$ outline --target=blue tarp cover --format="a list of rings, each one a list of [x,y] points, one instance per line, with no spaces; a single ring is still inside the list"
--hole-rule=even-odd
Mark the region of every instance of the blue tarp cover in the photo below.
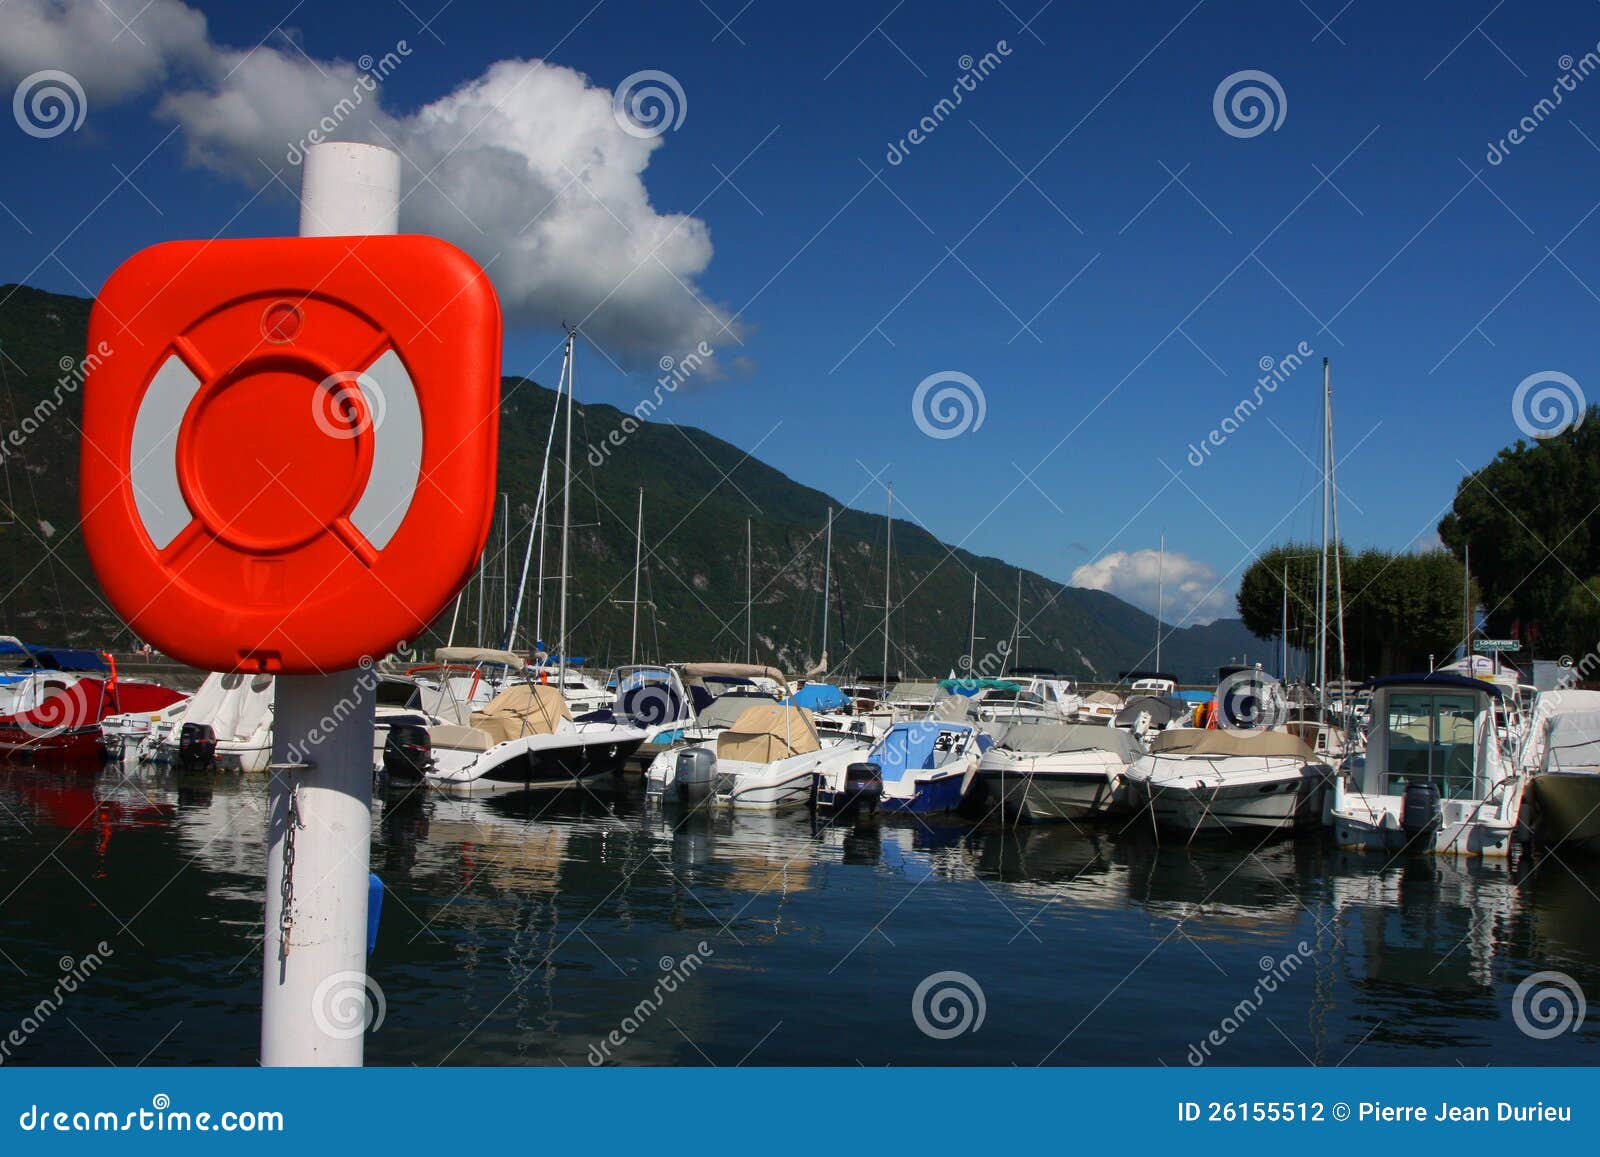
[[[809,683],[796,691],[788,702],[793,705],[809,709],[815,712],[836,710],[847,705],[850,700],[836,686],[822,683]]]

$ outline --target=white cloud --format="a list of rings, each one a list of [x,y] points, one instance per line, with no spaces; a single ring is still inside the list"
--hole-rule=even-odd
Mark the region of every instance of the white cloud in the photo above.
[[[13,0],[6,8],[7,36],[0,44],[0,71],[14,78],[45,67],[71,71],[89,90],[91,106],[163,84],[156,115],[181,125],[190,162],[256,186],[278,171],[289,189],[298,188],[298,154],[314,128],[330,139],[363,141],[396,148],[405,160],[401,228],[445,237],[473,254],[489,271],[511,323],[578,323],[602,349],[633,367],[729,340],[727,311],[707,302],[696,284],[714,253],[708,227],[697,217],[656,211],[642,179],[652,154],[666,139],[626,133],[613,114],[612,92],[572,69],[536,60],[506,59],[410,114],[384,109],[380,85],[354,62],[313,60],[292,45],[238,51],[209,41],[203,16],[176,0],[155,0],[142,11],[133,0],[112,0],[129,28],[99,0]],[[399,43],[387,71],[422,67],[429,46]]]
[[[1220,583],[1212,566],[1169,549],[1163,557],[1159,550],[1146,549],[1129,552],[1114,552],[1077,568],[1071,576],[1071,585],[1109,592],[1154,615],[1161,602],[1163,621],[1176,626],[1206,624],[1236,613],[1233,593]]]

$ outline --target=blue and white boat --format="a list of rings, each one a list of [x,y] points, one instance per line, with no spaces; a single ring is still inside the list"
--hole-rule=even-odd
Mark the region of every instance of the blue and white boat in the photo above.
[[[885,811],[924,814],[957,810],[967,798],[977,780],[977,767],[994,740],[971,723],[928,720],[893,723],[868,751],[851,759],[836,758],[819,771],[817,807],[836,810],[858,800],[859,785],[849,777],[849,765],[874,764],[881,772],[882,790],[876,806]]]

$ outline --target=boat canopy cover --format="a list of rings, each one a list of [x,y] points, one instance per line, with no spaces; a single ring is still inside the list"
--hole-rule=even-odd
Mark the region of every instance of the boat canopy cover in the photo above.
[[[686,681],[697,679],[742,678],[747,679],[768,678],[782,685],[787,685],[787,678],[782,671],[774,667],[764,665],[729,662],[685,663],[678,668],[681,677]]]
[[[941,734],[971,731],[970,725],[927,720],[895,723],[873,747],[866,758],[879,766],[886,780],[900,778],[905,771],[928,770],[937,767],[938,743]]]
[[[850,700],[837,687],[830,684],[812,682],[798,689],[788,702],[793,705],[806,708],[814,712],[832,711],[846,706]]]
[[[107,666],[101,654],[91,650],[29,646],[11,637],[0,638],[0,655],[20,655],[29,661],[29,665],[45,669],[73,672],[107,671]]]
[[[1367,689],[1374,689],[1413,686],[1477,691],[1500,699],[1505,693],[1501,686],[1481,679],[1441,670],[1429,673],[1401,674],[1372,678],[1365,685]]]
[[[998,746],[1015,752],[1038,753],[1058,753],[1095,750],[1103,750],[1116,754],[1126,762],[1131,762],[1140,751],[1129,732],[1102,724],[1079,724],[1036,721],[1019,721],[1009,725],[1001,732],[997,742]]]
[[[766,705],[777,705],[777,700],[770,695],[758,692],[739,691],[714,698],[698,710],[694,724],[697,728],[716,729],[725,729],[732,726],[751,706]]]
[[[462,646],[437,648],[434,653],[435,662],[442,664],[473,665],[483,663],[503,665],[513,670],[521,670],[525,665],[525,659],[516,653],[498,649]]]
[[[518,682],[504,689],[471,717],[473,727],[488,734],[493,742],[497,743],[533,735],[556,734],[562,720],[570,720],[570,714],[560,690],[556,686]]]
[[[973,696],[982,691],[1002,691],[1014,694],[1022,689],[1021,684],[1011,680],[995,678],[968,677],[970,678],[950,678],[941,681],[938,685],[943,691],[964,696]]]
[[[1217,729],[1186,729],[1163,731],[1154,737],[1150,747],[1151,754],[1178,754],[1234,756],[1291,757],[1314,763],[1316,755],[1303,741],[1288,732],[1271,730],[1253,731]]]
[[[803,708],[768,702],[748,707],[731,726],[717,738],[717,760],[765,763],[820,750],[821,745],[811,712]]]
[[[1122,702],[1121,697],[1113,692],[1101,690],[1091,693],[1085,699],[1085,703],[1120,706]]]
[[[889,693],[888,701],[892,703],[931,701],[939,697],[939,684],[930,682],[902,682],[895,685]]]
[[[1128,699],[1116,716],[1115,723],[1121,725],[1132,724],[1141,713],[1148,712],[1153,726],[1164,727],[1173,719],[1188,713],[1190,709],[1185,702],[1168,696],[1140,695]]]

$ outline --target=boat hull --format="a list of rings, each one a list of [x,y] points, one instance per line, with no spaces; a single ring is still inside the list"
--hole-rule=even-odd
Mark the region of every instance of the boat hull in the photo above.
[[[1600,853],[1600,772],[1549,772],[1534,776],[1528,784],[1523,812],[1525,825],[1532,842],[1537,845],[1592,854]]]
[[[1151,810],[1157,827],[1187,835],[1215,835],[1286,832],[1316,825],[1322,817],[1327,788],[1326,782],[1318,777],[1297,775],[1233,783],[1212,779],[1193,782],[1128,778],[1128,802],[1136,811]]]
[[[1113,778],[1100,771],[1087,770],[1075,772],[1001,769],[985,767],[980,770],[980,777],[990,800],[997,801],[1005,820],[1026,822],[1073,822],[1103,820],[1126,814],[1130,811],[1126,788],[1120,773]]]
[[[514,741],[482,753],[465,766],[428,776],[429,785],[449,794],[487,794],[571,788],[601,780],[620,772],[643,740],[636,732],[633,737],[575,743],[566,736],[558,737],[568,742],[552,743]],[[435,760],[448,761],[448,753],[435,748]]]

